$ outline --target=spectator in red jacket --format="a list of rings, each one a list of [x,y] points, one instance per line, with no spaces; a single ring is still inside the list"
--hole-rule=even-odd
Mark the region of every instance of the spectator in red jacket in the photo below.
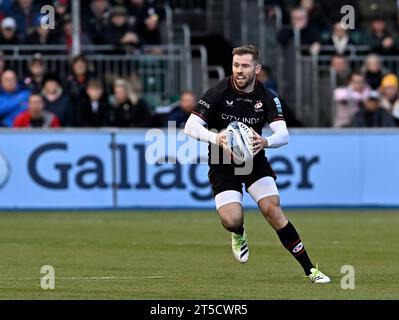
[[[28,109],[19,114],[16,118],[13,127],[25,128],[29,127],[36,128],[57,128],[61,126],[58,117],[54,113],[50,112],[44,110],[44,101],[42,96],[38,93],[32,93],[29,98],[28,105]]]

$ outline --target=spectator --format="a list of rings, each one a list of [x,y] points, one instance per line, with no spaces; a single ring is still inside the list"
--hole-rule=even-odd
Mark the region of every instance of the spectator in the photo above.
[[[353,116],[360,108],[362,102],[368,97],[370,90],[369,86],[365,82],[364,76],[360,73],[355,71],[350,74],[347,87],[336,88],[334,91],[334,100],[335,106],[333,124],[334,127],[341,127],[348,126]]]
[[[383,77],[386,72],[385,68],[382,66],[380,57],[376,54],[369,54],[366,58],[362,68],[362,72],[366,80],[366,81],[373,90],[378,89],[379,86]]]
[[[132,91],[130,84],[125,80],[119,79],[114,82],[114,93],[113,102],[110,115],[110,125],[118,127],[146,127],[150,125],[151,121],[151,114],[145,101],[139,97],[137,93]]]
[[[359,5],[359,10],[355,12],[360,18],[362,22],[362,27],[367,27],[374,18],[378,17],[382,18],[387,22],[390,27],[396,24],[397,18],[397,14],[398,10],[396,0],[362,0],[358,1]]]
[[[40,92],[42,90],[44,78],[46,70],[42,55],[40,53],[36,53],[28,63],[28,68],[29,70],[27,75],[24,80],[24,85],[32,91],[36,91]]]
[[[348,46],[353,45],[353,43],[349,35],[347,30],[343,28],[341,23],[342,22],[338,21],[333,24],[333,27],[332,32],[329,36],[329,37],[322,42],[323,45],[333,46],[334,48],[334,52],[338,54],[348,54],[349,52]],[[323,54],[323,51],[322,53],[319,54]]]
[[[262,64],[261,71],[257,77],[257,79],[261,82],[264,87],[270,90],[272,90],[277,96],[277,84],[275,80],[271,77],[271,69],[267,66]]]
[[[382,107],[392,114],[394,118],[396,125],[399,126],[399,82],[397,76],[393,74],[387,74],[382,80],[380,89],[382,96],[381,103]]]
[[[109,21],[111,14],[111,8],[108,0],[91,0],[88,16],[86,19],[86,27],[89,37],[90,35],[91,41],[95,44],[106,44],[104,37],[105,31]]]
[[[317,28],[318,30],[322,30],[326,28],[326,22],[319,3],[315,3],[315,0],[300,0],[300,7],[304,8],[307,11],[309,19],[309,26],[313,28]]]
[[[6,67],[6,59],[3,51],[0,51],[0,79],[2,74],[5,71]]]
[[[23,88],[18,85],[17,76],[15,72],[11,70],[7,70],[2,73],[1,79],[0,96],[0,127],[11,127],[14,121],[16,116],[27,108],[28,99],[30,92]]]
[[[59,119],[62,127],[73,125],[73,110],[68,95],[64,93],[61,83],[55,75],[47,75],[44,82],[42,93],[45,103],[45,110],[49,111],[55,114]]]
[[[40,13],[40,9],[35,5],[33,0],[15,0],[11,6],[9,10],[8,15],[14,18],[16,22],[17,28],[17,32],[20,42],[24,42],[28,31],[33,27],[37,17]]]
[[[280,44],[284,46],[288,45],[293,41],[294,35],[294,29],[298,30],[300,34],[300,40],[302,45],[310,46],[309,51],[312,54],[320,52],[320,36],[318,30],[309,26],[308,21],[308,14],[306,10],[300,7],[296,7],[291,12],[291,25],[288,27],[283,27],[277,34],[277,39]]]
[[[40,15],[36,18],[34,25],[34,27],[31,31],[27,36],[26,40],[26,44],[35,45],[33,46],[47,45],[56,44],[57,42],[56,34],[52,30],[47,28],[43,28],[41,25],[42,20],[44,16]],[[34,52],[38,52],[37,48]]]
[[[99,127],[108,125],[108,114],[110,107],[108,103],[107,98],[104,92],[103,84],[98,79],[94,79],[89,81],[85,94],[81,98],[78,104],[76,112],[76,125],[79,127]]]
[[[365,100],[363,106],[353,117],[351,121],[351,127],[394,127],[395,123],[393,118],[385,109],[381,107],[379,99],[379,95],[378,91],[370,91],[369,95]]]
[[[4,10],[5,11],[9,10],[10,6],[11,8],[12,2],[15,0],[2,0],[0,3],[1,3],[0,6],[0,10]]]
[[[330,65],[330,70],[335,74],[336,84],[337,88],[345,85],[347,81],[350,71],[349,64],[347,59],[346,56],[340,54],[336,54],[331,58]]]
[[[167,121],[166,125],[167,127],[169,121],[170,123],[172,121],[176,122],[176,127],[179,128],[183,128],[192,111],[195,109],[196,105],[196,98],[195,94],[191,91],[184,91],[181,95],[179,103],[174,109],[172,109],[167,118]]]
[[[148,1],[144,0],[130,0],[129,7],[129,15],[135,18],[135,29],[137,30],[139,38],[141,39],[143,43],[153,45],[161,43],[159,24],[160,17],[159,14],[154,6],[149,5]]]
[[[341,8],[342,8],[347,5],[349,5],[354,8],[355,16],[354,15],[355,21],[355,25],[358,26],[359,24],[359,18],[357,14],[355,13],[359,12],[359,0],[336,0],[332,1],[319,1],[320,4],[322,8],[321,9],[327,21],[326,21],[329,25],[333,25],[333,23],[341,19],[342,19],[343,15],[341,12]]]
[[[374,17],[371,23],[370,31],[368,33],[365,38],[365,44],[371,46],[372,51],[381,55],[394,55],[398,53],[398,41],[397,37],[390,33],[387,26],[385,18],[376,16],[378,17]]]
[[[140,40],[137,34],[131,25],[129,25],[128,20],[127,12],[126,8],[120,6],[116,6],[112,11],[111,16],[111,22],[106,30],[105,39],[107,44],[111,44],[116,46],[116,48],[131,47],[136,48],[139,46]],[[124,51],[116,50],[116,54]]]
[[[3,19],[1,23],[0,44],[1,45],[11,46],[15,45],[19,43],[16,32],[16,22],[13,18],[9,17],[4,19]],[[12,54],[13,50],[12,49],[3,50],[5,54]]]
[[[68,53],[72,51],[72,47],[73,39],[72,37],[73,33],[73,28],[72,19],[70,15],[65,15],[63,18],[63,22],[62,33],[59,37],[58,39],[58,43],[66,45],[68,49]],[[86,45],[90,45],[92,44],[88,35],[87,34],[82,32],[80,35],[80,41],[83,46]]]
[[[70,96],[71,100],[74,105],[78,102],[80,98],[84,93],[86,89],[87,85],[89,81],[93,76],[90,71],[89,63],[85,56],[81,54],[75,57],[72,61],[71,65],[72,73],[68,77],[68,92]]]
[[[39,93],[32,93],[29,98],[28,103],[28,109],[19,114],[15,119],[13,127],[17,127],[22,128],[26,127],[39,128],[56,128],[60,127],[60,122],[57,116],[50,112],[44,110],[44,101],[42,95]]]
[[[64,20],[70,16],[69,13],[69,0],[53,0],[52,5],[55,9],[55,28],[56,29],[52,30],[53,36],[56,42],[59,43],[59,40],[62,38],[63,34],[63,30]],[[85,1],[80,1],[83,2]]]
[[[61,26],[64,18],[64,17],[70,13],[70,5],[69,0],[54,0],[53,2],[53,6],[55,9],[56,18],[56,22],[60,23]]]

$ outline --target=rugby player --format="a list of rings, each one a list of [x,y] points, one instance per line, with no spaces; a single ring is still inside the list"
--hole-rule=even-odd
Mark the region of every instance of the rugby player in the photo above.
[[[312,283],[330,283],[330,278],[319,270],[311,261],[301,239],[292,223],[291,224],[281,210],[279,193],[275,181],[276,177],[265,155],[265,148],[278,148],[288,143],[289,135],[283,115],[283,107],[278,97],[264,87],[256,78],[261,70],[259,58],[259,51],[254,45],[246,45],[233,49],[232,76],[223,79],[205,93],[190,116],[185,126],[185,133],[195,139],[209,143],[209,170],[208,175],[212,188],[215,200],[216,208],[224,228],[231,233],[233,255],[241,263],[247,262],[249,255],[249,250],[246,231],[244,227],[244,216],[242,204],[243,186],[257,204],[264,217],[276,232],[283,245],[301,265],[306,275]],[[252,144],[254,155],[252,162],[252,170],[247,174],[237,174],[237,168],[241,165],[231,161],[227,163],[222,160],[221,153],[229,151],[224,130],[231,121],[241,121],[251,128],[254,134]],[[262,129],[267,123],[274,134],[267,137],[262,137]],[[222,152],[212,152],[213,145]]]

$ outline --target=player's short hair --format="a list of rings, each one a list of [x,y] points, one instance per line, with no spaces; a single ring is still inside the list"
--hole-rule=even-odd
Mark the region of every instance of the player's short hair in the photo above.
[[[251,44],[249,45],[245,45],[238,47],[234,48],[232,52],[232,56],[239,55],[239,56],[243,55],[248,54],[252,55],[253,59],[255,62],[255,64],[259,64],[260,60],[260,53],[259,49],[255,46]]]

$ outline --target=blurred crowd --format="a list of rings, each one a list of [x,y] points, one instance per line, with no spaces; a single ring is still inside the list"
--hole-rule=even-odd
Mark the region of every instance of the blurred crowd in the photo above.
[[[141,95],[139,86],[126,79],[113,79],[110,89],[101,78],[94,77],[89,62],[83,54],[76,57],[70,62],[70,73],[65,79],[48,72],[40,49],[42,45],[64,44],[70,49],[72,45],[72,26],[70,0],[0,0],[0,46],[8,46],[0,50],[0,127],[102,127],[106,126],[127,127],[163,127],[168,120],[176,121],[178,127],[182,127],[195,106],[196,97],[193,92],[187,91],[180,93],[180,99],[160,113],[154,114],[153,109]],[[334,107],[332,123],[333,127],[380,127],[399,126],[399,84],[397,72],[386,64],[385,57],[398,57],[396,63],[399,67],[398,4],[396,0],[336,0],[332,1],[302,0],[265,0],[267,18],[274,18],[277,13],[273,6],[277,4],[282,10],[283,27],[276,34],[277,41],[283,48],[292,42],[295,29],[299,31],[303,54],[318,54],[329,58],[329,66],[335,76],[336,87],[333,93]],[[136,53],[144,45],[156,45],[161,43],[161,22],[164,17],[162,5],[165,1],[147,0],[91,0],[82,2],[81,37],[82,44],[113,45],[113,53],[125,52]],[[14,45],[26,45],[37,46],[23,74],[7,66],[7,54],[12,54]],[[355,10],[355,29],[345,29],[340,22],[343,16],[340,8],[350,4]],[[49,4],[55,7],[55,29],[49,30],[40,26],[48,21],[39,8]],[[259,79],[266,87],[278,92],[277,84],[271,77],[271,71],[264,65]],[[360,68],[352,62],[353,48],[361,48],[364,59]],[[297,125],[294,118],[290,125]]]
[[[295,29],[299,31],[302,54],[315,54],[330,58],[330,68],[333,72],[336,82],[336,88],[333,95],[334,107],[332,123],[334,127],[382,127],[399,126],[399,92],[398,79],[394,69],[389,69],[389,64],[399,66],[399,3],[395,0],[341,0],[327,1],[305,0],[265,0],[266,5],[277,5],[282,9],[283,27],[277,32],[277,40],[283,47],[292,44]],[[353,7],[354,29],[346,28],[342,21],[350,25],[350,20],[342,18],[349,12],[346,8],[342,13],[341,8],[348,5]],[[275,9],[271,6],[267,13],[269,17],[276,15]],[[362,65],[358,67],[358,59],[363,59]]]
[[[90,1],[81,1],[81,41],[83,45],[112,45],[116,46],[138,48],[143,45],[161,44],[159,22],[163,17],[163,12],[155,0],[92,0]],[[32,45],[53,45],[62,44],[70,47],[72,43],[71,0],[1,0],[0,5],[0,44],[5,45],[27,44]],[[41,24],[51,24],[45,13],[41,13],[41,8],[46,5],[52,5],[55,10],[55,18],[54,29],[41,28]]]
[[[44,45],[66,45],[70,50],[72,42],[71,0],[44,1],[38,0],[1,0],[0,5],[0,45],[4,47],[0,52],[0,127],[101,127],[105,126],[132,127],[163,126],[159,116],[154,116],[150,107],[140,95],[139,90],[132,82],[125,79],[114,79],[111,90],[105,86],[104,79],[96,78],[89,67],[89,62],[83,54],[76,57],[70,62],[70,73],[65,79],[48,72],[40,49]],[[160,22],[163,18],[163,13],[156,0],[92,0],[90,1],[81,1],[81,41],[83,45],[109,45],[114,48],[106,54],[125,52],[134,53],[144,45],[156,45],[161,43],[160,31]],[[14,45],[29,45],[33,49],[32,56],[23,75],[19,74],[7,65],[7,55],[12,54]],[[55,10],[55,20],[54,29],[43,28],[42,25],[51,23],[40,9],[45,5],[52,5]]]

